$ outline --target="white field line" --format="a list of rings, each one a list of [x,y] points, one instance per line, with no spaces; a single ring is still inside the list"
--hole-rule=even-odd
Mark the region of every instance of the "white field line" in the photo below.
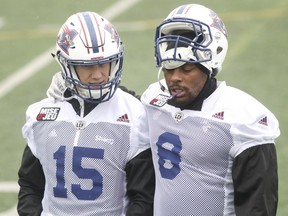
[[[19,84],[23,82],[36,73],[42,68],[49,64],[53,59],[49,58],[52,50],[55,48],[53,47],[43,53],[38,57],[14,73],[9,77],[1,82],[0,83],[0,99],[7,94],[12,90]],[[100,14],[109,20],[111,20],[122,13],[130,8],[141,0],[121,0],[114,4],[110,7],[101,13]],[[0,182],[0,192],[18,192],[18,187],[17,183],[13,182]],[[16,205],[14,207],[5,212],[0,213],[0,216],[17,216]]]
[[[14,192],[12,193],[17,193],[19,189],[19,187],[17,183],[18,182],[0,182],[0,193],[9,193]]]
[[[6,23],[4,18],[2,17],[0,17],[0,28],[4,27]]]
[[[16,86],[17,86],[23,82],[28,79],[39,71],[51,62],[53,61],[53,59],[50,52],[54,52],[54,47],[41,54],[36,58],[14,73],[5,79],[1,82],[0,83],[0,99],[10,92],[10,91],[14,90]]]
[[[17,205],[14,206],[14,207],[4,212],[0,213],[0,216],[18,216],[17,209]]]
[[[0,193],[17,193],[19,189],[19,187],[17,183],[18,182],[0,182]],[[10,209],[4,212],[2,212],[1,211],[0,216],[17,216],[18,214],[16,209],[17,207],[16,205],[14,206]]]
[[[19,189],[19,187],[17,183],[18,182],[0,182],[0,193],[17,193]],[[18,214],[16,209],[17,207],[16,205],[14,206],[10,209],[6,210],[8,211],[2,212],[1,211],[0,216],[17,216]]]
[[[114,4],[108,8],[104,11],[100,13],[98,14],[100,14],[107,19],[111,21],[113,19],[124,12],[125,11],[132,7],[137,3],[141,1],[142,0],[120,0],[122,1],[118,1]]]
[[[54,46],[49,49],[27,64],[2,81],[0,83],[0,99],[6,95],[11,91],[15,89],[16,85],[17,86],[38,72],[43,68],[53,61],[53,59],[51,56],[51,52],[54,52],[55,47]],[[122,1],[118,1],[114,4],[99,14],[100,14],[109,20],[111,20],[130,8],[141,0],[120,0]],[[56,39],[56,34],[55,37]]]

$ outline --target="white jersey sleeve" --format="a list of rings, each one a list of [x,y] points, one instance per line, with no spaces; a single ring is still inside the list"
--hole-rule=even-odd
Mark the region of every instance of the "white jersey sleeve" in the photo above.
[[[230,109],[235,110],[233,116],[231,116],[231,134],[233,135],[234,145],[230,152],[231,156],[234,158],[246,149],[253,146],[272,143],[275,143],[275,139],[280,135],[279,123],[274,114],[270,111],[258,101],[249,95],[237,89],[231,87],[227,87],[228,89],[226,103],[230,104]]]

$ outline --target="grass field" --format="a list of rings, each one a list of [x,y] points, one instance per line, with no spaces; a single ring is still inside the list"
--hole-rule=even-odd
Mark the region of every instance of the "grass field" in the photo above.
[[[125,44],[125,57],[123,81],[122,83],[141,94],[149,84],[157,79],[157,72],[154,61],[153,52],[155,27],[164,19],[174,7],[188,2],[183,0],[137,0],[129,9],[118,14],[110,14],[105,10],[121,0],[64,0],[60,1],[54,0],[45,1],[41,0],[10,0],[1,2],[0,13],[0,57],[1,61],[0,84],[0,138],[1,142],[0,149],[1,154],[0,161],[0,213],[12,208],[17,203],[17,192],[1,189],[1,182],[16,182],[18,169],[25,144],[21,134],[21,128],[25,120],[25,111],[28,105],[43,98],[48,87],[53,74],[59,70],[57,63],[53,61],[45,63],[30,77],[23,79],[19,76],[10,77],[19,71],[23,74],[27,65],[31,63],[34,70],[39,64],[38,57],[54,46],[57,32],[67,17],[76,12],[89,10],[101,13],[109,14],[110,19],[119,31],[121,37]],[[215,10],[225,22],[229,36],[229,50],[219,80],[226,80],[228,84],[239,88],[251,94],[268,107],[280,121],[281,136],[277,140],[279,170],[279,201],[278,216],[288,216],[288,174],[287,170],[288,140],[288,91],[285,86],[288,82],[288,28],[288,0],[275,0],[272,5],[269,0],[254,0],[230,1],[226,0],[208,1],[195,0],[194,3],[201,3]],[[12,80],[12,84],[7,83],[9,78]],[[47,52],[47,59],[52,58]],[[8,86],[12,86],[11,91]]]

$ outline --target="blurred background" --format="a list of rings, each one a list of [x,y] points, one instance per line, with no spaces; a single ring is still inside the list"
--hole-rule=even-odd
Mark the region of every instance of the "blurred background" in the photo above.
[[[25,112],[28,105],[37,101],[46,96],[46,91],[55,72],[59,71],[58,65],[51,57],[55,43],[57,34],[61,26],[69,16],[78,11],[95,11],[107,18],[113,23],[125,45],[125,59],[122,83],[139,94],[143,92],[149,84],[157,80],[157,71],[154,60],[154,34],[156,26],[166,17],[171,10],[180,5],[188,3],[199,3],[205,5],[217,12],[224,22],[228,30],[229,50],[218,80],[225,80],[229,85],[239,88],[255,97],[272,111],[280,121],[281,136],[277,139],[279,183],[279,206],[277,216],[288,216],[288,173],[286,167],[288,163],[288,129],[288,92],[285,86],[288,84],[288,0],[276,0],[272,2],[267,0],[243,0],[239,1],[223,0],[208,1],[160,0],[51,0],[10,0],[1,2],[0,13],[0,122],[0,153],[0,215],[15,215],[15,206],[17,202],[17,173],[25,144],[21,134],[21,128],[25,121]]]

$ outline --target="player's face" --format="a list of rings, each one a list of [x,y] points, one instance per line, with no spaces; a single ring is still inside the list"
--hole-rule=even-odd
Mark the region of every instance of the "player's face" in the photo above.
[[[89,84],[101,84],[107,82],[108,82],[109,78],[110,68],[110,63],[106,63],[106,64],[97,65],[87,66],[75,66],[75,69],[81,82],[83,82]]]
[[[173,69],[167,69],[163,68],[164,76],[169,90],[172,96],[176,96],[171,100],[171,104],[177,106],[184,106],[190,104],[198,96],[204,85],[208,77],[204,72],[203,72],[196,66],[194,64],[186,63],[180,67]]]

